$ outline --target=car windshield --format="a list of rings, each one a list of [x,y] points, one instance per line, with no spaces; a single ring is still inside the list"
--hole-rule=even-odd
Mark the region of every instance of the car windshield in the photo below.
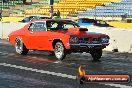
[[[78,24],[72,21],[68,21],[66,20],[64,21],[47,21],[46,25],[48,30],[67,30],[69,28],[73,28],[80,27]]]
[[[82,19],[82,23],[94,23],[97,22],[93,19]]]

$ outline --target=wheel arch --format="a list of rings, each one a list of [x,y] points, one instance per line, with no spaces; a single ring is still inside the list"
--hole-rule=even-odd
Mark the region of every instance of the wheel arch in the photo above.
[[[62,40],[58,39],[54,39],[52,43],[53,50],[55,48],[55,44],[58,42],[61,42],[63,44],[64,48],[65,48],[65,47]]]
[[[17,38],[18,40],[19,38],[27,49],[26,45],[21,37],[16,37],[15,40],[16,43]]]

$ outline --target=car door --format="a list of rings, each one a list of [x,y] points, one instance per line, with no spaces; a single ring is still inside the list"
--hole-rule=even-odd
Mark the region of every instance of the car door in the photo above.
[[[42,50],[47,49],[45,48],[49,45],[47,45],[48,41],[48,36],[46,26],[46,22],[42,21],[44,22],[35,22],[31,23],[29,27],[28,32],[27,40],[29,44],[29,47],[32,49]]]

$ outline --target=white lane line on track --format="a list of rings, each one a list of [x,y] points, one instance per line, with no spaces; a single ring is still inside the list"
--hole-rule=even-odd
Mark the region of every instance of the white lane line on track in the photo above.
[[[74,79],[75,81],[76,77],[76,76],[64,74],[63,73],[59,73],[47,71],[35,69],[33,68],[29,68],[27,67],[14,65],[5,63],[0,63],[1,66],[10,67],[24,70],[29,71],[40,73],[50,75],[52,75],[65,78]],[[132,86],[128,86],[119,84],[105,84],[101,83],[101,84],[110,86],[114,87],[123,88],[132,88]]]
[[[27,67],[14,65],[5,63],[0,63],[1,66],[3,66],[15,68],[29,71],[36,72],[44,74],[52,75],[61,77],[65,78],[76,79],[76,76],[68,75],[66,74],[53,72],[41,70],[30,68]],[[126,88],[132,88],[131,86],[129,86],[118,84],[103,84],[105,85],[114,86],[112,87]],[[0,52],[0,53],[4,53],[2,52]],[[5,54],[7,54],[6,52]]]
[[[4,44],[9,45],[11,43],[7,42],[4,42],[0,41],[0,44]]]
[[[9,55],[9,53],[4,52],[0,52],[1,55]]]
[[[0,53],[3,55],[8,55],[10,53]]]
[[[0,63],[1,66],[3,66],[15,68],[24,70],[29,71],[40,73],[45,74],[57,76],[65,78],[76,79],[76,76],[68,75],[66,74],[53,72],[41,70],[30,68],[27,67],[14,65],[5,63]]]
[[[118,84],[105,84],[103,85],[107,85],[120,88],[132,88],[131,86],[129,86]]]

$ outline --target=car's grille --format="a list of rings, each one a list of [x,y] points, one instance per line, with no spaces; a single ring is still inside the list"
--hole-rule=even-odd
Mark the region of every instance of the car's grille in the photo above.
[[[79,38],[79,43],[90,43],[90,39],[88,38]]]
[[[101,42],[100,38],[93,38],[92,41],[93,44],[96,44]]]

